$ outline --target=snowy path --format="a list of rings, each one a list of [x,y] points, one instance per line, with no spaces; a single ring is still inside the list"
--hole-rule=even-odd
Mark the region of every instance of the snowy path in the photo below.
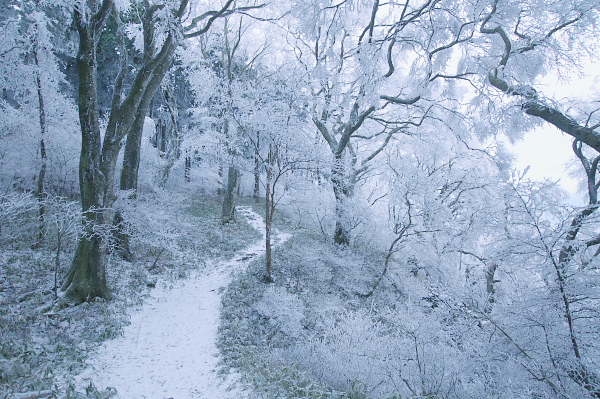
[[[237,254],[231,261],[209,264],[205,270],[197,272],[180,286],[170,289],[156,288],[140,310],[131,315],[131,324],[125,328],[123,336],[104,343],[88,361],[89,367],[77,377],[77,386],[84,387],[90,378],[100,391],[109,386],[116,388],[121,399],[188,399],[246,398],[248,394],[235,385],[237,377],[231,374],[226,382],[216,374],[219,360],[216,344],[222,288],[226,287],[235,273],[243,268],[254,258],[264,253],[264,240]],[[247,218],[252,226],[264,234],[263,219],[247,207],[238,207],[238,211]],[[290,234],[278,233],[273,242],[280,243],[289,238]]]

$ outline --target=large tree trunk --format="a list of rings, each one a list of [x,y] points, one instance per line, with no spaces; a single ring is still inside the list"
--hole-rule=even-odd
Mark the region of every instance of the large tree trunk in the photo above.
[[[123,166],[120,178],[120,190],[132,190],[131,198],[135,198],[138,185],[139,168],[141,148],[141,144],[143,133],[143,127],[148,108],[143,104],[140,109],[131,130],[127,135],[127,137],[124,151]]]
[[[102,143],[100,133],[97,91],[97,60],[96,53],[98,40],[114,7],[114,0],[103,0],[98,8],[98,1],[88,0],[89,9],[97,10],[90,14],[87,6],[75,7],[74,20],[80,39],[77,60],[79,83],[79,99],[78,104],[82,135],[82,145],[79,174],[82,209],[86,219],[85,227],[89,233],[84,235],[76,251],[72,267],[63,286],[66,296],[78,301],[84,301],[97,296],[108,296],[105,273],[107,248],[102,236],[96,234],[95,226],[99,224],[107,225],[111,220],[111,208],[115,200],[114,183],[117,158],[124,138],[131,130],[138,116],[147,114],[146,100],[149,103],[171,63],[181,32],[177,29],[170,30],[166,35],[159,50],[155,51],[157,40],[154,20],[155,14],[166,7],[168,3],[148,5],[143,17],[144,37],[144,55],[142,65],[138,68],[127,95],[123,98],[123,79],[128,66],[124,61],[121,71],[116,79],[110,115]],[[228,0],[220,10],[211,15],[203,28],[196,30],[196,23],[190,25],[184,37],[194,37],[205,33],[216,19],[223,16],[234,0]],[[187,8],[189,0],[180,0],[178,8],[172,8],[173,24],[181,26],[181,20]]]
[[[133,81],[128,95],[122,100],[124,68],[116,79],[110,115],[103,142],[101,144],[97,92],[97,59],[96,54],[98,39],[114,6],[112,0],[104,0],[95,15],[82,15],[77,8],[75,12],[75,21],[80,39],[77,60],[79,84],[79,97],[78,104],[82,136],[82,145],[79,174],[82,208],[85,218],[85,226],[86,232],[78,245],[70,271],[62,287],[66,297],[77,302],[88,300],[96,296],[109,297],[109,291],[106,285],[106,262],[108,249],[103,235],[98,235],[98,231],[107,226],[112,220],[112,206],[116,198],[114,192],[114,182],[117,159],[123,138],[131,131],[142,108],[149,102],[171,62],[176,46],[175,38],[172,33],[167,36],[159,52],[155,55],[146,51],[143,65],[139,68]],[[153,47],[154,31],[145,32],[145,44],[147,48]],[[145,14],[144,19],[151,20],[156,7]],[[183,12],[183,7],[179,13],[179,18]],[[182,7],[187,3],[182,0]]]
[[[82,208],[85,220],[84,225],[85,231],[78,244],[71,268],[62,286],[67,298],[76,302],[81,302],[96,297],[109,298],[110,294],[106,283],[106,249],[101,236],[95,233],[94,225],[105,223],[104,196],[107,182],[106,177],[101,171],[101,143],[97,91],[97,67],[96,48],[97,40],[112,6],[111,1],[105,1],[93,22],[87,20],[75,10],[75,21],[79,34],[79,48],[77,56],[77,63],[79,86],[78,90],[79,94],[78,104],[82,138],[82,146],[80,156],[79,179]]]
[[[81,239],[78,244],[72,266],[62,286],[62,291],[67,290],[67,295],[69,298],[79,302],[87,301],[97,297],[106,298],[110,298],[110,293],[106,281],[106,259],[107,255],[106,246],[101,236],[98,235],[91,231],[87,231],[86,236]]]

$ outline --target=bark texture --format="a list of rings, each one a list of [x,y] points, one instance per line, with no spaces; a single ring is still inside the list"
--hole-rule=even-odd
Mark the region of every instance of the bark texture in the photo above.
[[[97,88],[97,45],[99,36],[113,7],[112,1],[105,0],[97,13],[89,18],[83,15],[76,8],[74,17],[79,36],[79,47],[77,57],[77,64],[79,87],[78,107],[82,138],[82,147],[80,155],[79,180],[85,232],[77,246],[71,268],[64,281],[62,288],[67,298],[76,302],[86,301],[96,297],[109,298],[110,293],[106,284],[106,250],[101,237],[94,232],[94,225],[105,223],[104,201],[106,189],[106,175],[102,173],[102,157]]]
[[[152,24],[146,26],[150,30],[144,33],[145,45],[145,56],[141,66],[134,77],[128,94],[123,97],[123,81],[126,69],[125,62],[116,80],[112,105],[106,130],[102,142],[100,132],[97,87],[97,45],[107,20],[114,7],[113,0],[103,0],[96,12],[90,15],[80,13],[82,9],[76,8],[74,18],[79,36],[79,46],[77,58],[77,65],[79,85],[79,96],[78,105],[82,136],[82,147],[80,159],[79,178],[85,232],[77,248],[71,268],[62,287],[66,297],[76,302],[86,301],[97,296],[106,298],[110,296],[106,281],[106,263],[108,247],[105,235],[98,233],[112,222],[112,206],[116,198],[114,183],[117,159],[125,136],[139,127],[140,117],[142,124],[154,92],[159,85],[171,62],[176,46],[175,32],[169,32],[159,50],[154,52],[154,33]],[[145,20],[151,21],[153,15],[159,8],[151,5],[146,11]],[[187,5],[187,0],[182,0],[180,7],[175,16],[180,20]],[[133,181],[137,182],[137,173]]]
[[[222,218],[221,220],[223,224],[229,223],[235,221],[235,204],[236,190],[238,186],[238,181],[239,173],[238,169],[233,166],[228,166],[228,175],[226,188],[222,206]]]

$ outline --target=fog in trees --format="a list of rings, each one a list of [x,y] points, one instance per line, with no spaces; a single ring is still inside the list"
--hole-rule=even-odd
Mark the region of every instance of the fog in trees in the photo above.
[[[309,397],[506,398],[600,398],[598,167],[600,160],[600,117],[597,88],[573,89],[586,73],[596,74],[600,2],[592,0],[379,1],[214,0],[203,2],[152,0],[27,1],[6,0],[0,12],[0,86],[0,243],[2,253],[0,292],[14,305],[47,298],[25,320],[52,319],[73,309],[127,303],[124,287],[141,295],[163,278],[223,262],[256,234],[246,220],[252,209],[264,219],[264,258],[258,257],[224,290],[219,345],[226,365],[239,371],[256,391],[280,397]],[[569,173],[580,181],[583,206],[572,205],[558,184],[561,176],[539,182],[515,167],[511,147],[534,130],[571,137]],[[0,396],[24,391],[27,385],[51,390],[54,376],[36,385],[14,377],[14,388],[0,390]],[[0,365],[24,361],[26,350],[1,350]],[[24,290],[28,280],[14,280],[26,270],[49,285]],[[9,311],[0,317],[0,326],[16,320]],[[531,159],[545,155],[537,148],[530,148]],[[28,258],[46,266],[27,269]]]

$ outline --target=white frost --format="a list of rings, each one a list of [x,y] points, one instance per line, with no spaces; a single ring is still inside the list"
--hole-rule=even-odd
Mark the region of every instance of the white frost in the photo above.
[[[92,381],[100,391],[110,386],[116,388],[120,398],[137,399],[236,398],[248,398],[248,393],[238,383],[239,375],[229,374],[226,380],[217,375],[219,355],[216,345],[222,289],[228,285],[233,275],[247,265],[250,261],[264,252],[264,242],[262,241],[245,249],[229,261],[209,264],[205,270],[197,272],[179,286],[172,288],[157,287],[141,308],[131,315],[131,324],[125,328],[123,336],[104,343],[88,361],[89,367],[76,378],[76,386],[85,387]],[[246,207],[238,207],[238,211],[245,216],[253,227],[264,233],[264,223],[261,217]],[[288,234],[278,233],[274,241],[280,243],[289,238]]]

